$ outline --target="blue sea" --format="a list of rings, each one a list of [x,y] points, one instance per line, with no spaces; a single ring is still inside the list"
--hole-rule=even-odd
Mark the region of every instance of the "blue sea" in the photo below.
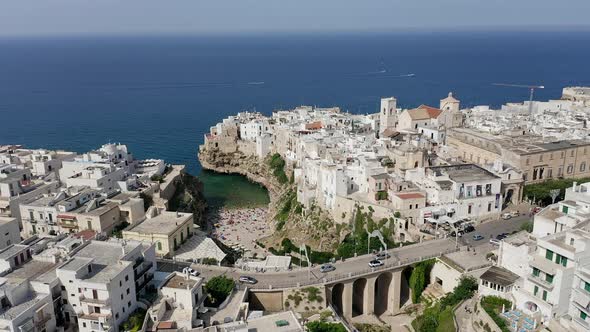
[[[590,31],[531,32],[478,32],[417,32],[341,35],[294,35],[201,37],[191,36],[165,37],[105,37],[0,39],[0,144],[22,144],[28,147],[60,148],[83,152],[107,142],[126,143],[137,158],[162,158],[169,162],[187,164],[191,173],[198,174],[201,170],[195,155],[206,131],[222,118],[243,110],[256,110],[267,114],[276,109],[285,109],[300,105],[336,106],[353,113],[376,113],[380,97],[396,96],[401,107],[412,107],[423,103],[435,105],[452,90],[465,106],[485,104],[498,105],[528,99],[528,89],[495,86],[491,83],[538,84],[547,88],[536,91],[536,99],[560,98],[562,87],[569,85],[590,85]]]

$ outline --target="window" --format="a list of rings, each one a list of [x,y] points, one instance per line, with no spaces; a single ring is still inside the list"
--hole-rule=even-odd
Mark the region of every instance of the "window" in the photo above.
[[[542,298],[545,302],[547,299],[547,291],[545,290],[543,290],[542,297]]]
[[[131,307],[131,302],[129,300],[128,305],[128,307]]]
[[[553,251],[547,249],[546,252],[546,256],[545,254],[546,259],[551,260],[553,260],[553,253],[554,255]]]
[[[127,274],[125,277],[125,281],[128,281],[129,280],[129,276]]]
[[[84,321],[82,324],[84,328],[86,328],[86,324]]]
[[[539,287],[535,285],[534,287],[534,291],[533,292],[534,296],[537,296],[539,288]]]
[[[61,290],[66,290],[65,286],[62,285],[61,288]]]
[[[472,205],[468,205],[468,214],[471,214],[472,212]]]
[[[584,172],[586,167],[586,163],[584,162],[583,161],[580,165],[580,172]]]
[[[487,211],[490,212],[491,210],[492,204],[490,203],[488,203]]]
[[[67,299],[62,299],[62,304],[64,304],[64,305],[68,303]]]
[[[540,270],[538,268],[534,268],[533,266],[533,273],[532,271],[533,276],[538,277],[540,274]]]
[[[570,246],[573,246],[574,244],[574,238],[570,238]]]
[[[553,283],[554,276],[549,274],[546,274],[546,276],[545,280],[549,283],[551,283],[549,284]]]
[[[585,320],[587,316],[588,315],[584,312],[580,310],[580,318],[583,320]]]
[[[128,287],[126,290],[126,294],[129,294],[130,293],[130,289]]]
[[[586,282],[584,282],[584,289],[588,292],[590,292],[590,283]]]
[[[574,166],[573,164],[569,164],[567,168],[567,173],[570,174],[573,172]]]
[[[122,301],[124,297],[124,296],[122,293],[120,297],[121,299]]]

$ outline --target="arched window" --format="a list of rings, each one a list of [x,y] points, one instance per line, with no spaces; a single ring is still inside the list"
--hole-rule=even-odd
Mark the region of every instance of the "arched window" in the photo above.
[[[157,250],[160,251],[162,250],[162,245],[160,241],[158,241],[157,244]]]
[[[586,167],[586,163],[584,162],[583,161],[580,165],[580,172],[584,172]]]

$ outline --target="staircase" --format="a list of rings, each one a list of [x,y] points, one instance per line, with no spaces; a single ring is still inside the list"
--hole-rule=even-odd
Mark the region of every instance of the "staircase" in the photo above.
[[[445,293],[443,290],[441,285],[437,283],[433,283],[429,285],[428,285],[424,291],[423,290],[422,296],[426,302],[433,302],[438,299],[445,295]]]

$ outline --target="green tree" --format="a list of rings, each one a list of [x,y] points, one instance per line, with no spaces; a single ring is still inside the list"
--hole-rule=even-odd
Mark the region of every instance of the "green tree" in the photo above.
[[[232,291],[235,286],[234,280],[223,275],[212,277],[205,285],[205,291],[207,294],[207,304],[216,307],[220,304],[230,295]]]
[[[418,303],[423,292],[428,282],[431,270],[435,262],[434,260],[428,260],[419,263],[415,266],[410,276],[409,285],[412,291],[412,299],[413,303]]]
[[[342,324],[340,323],[332,323],[320,321],[315,321],[308,323],[306,326],[309,332],[346,332],[346,330]]]

